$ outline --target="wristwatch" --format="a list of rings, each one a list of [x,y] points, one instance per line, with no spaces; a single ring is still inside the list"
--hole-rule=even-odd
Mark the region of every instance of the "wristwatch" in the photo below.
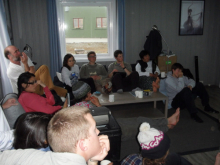
[[[122,68],[125,69],[127,67]]]

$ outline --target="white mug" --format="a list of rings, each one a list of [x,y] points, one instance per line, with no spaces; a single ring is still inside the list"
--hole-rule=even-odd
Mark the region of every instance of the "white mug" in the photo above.
[[[102,160],[100,164],[103,165],[107,165],[112,162],[108,160]]]
[[[136,97],[141,98],[143,98],[143,91],[135,91],[135,93]]]
[[[143,98],[143,91],[139,91],[138,96],[138,98]]]
[[[165,72],[161,72],[161,78],[165,78],[166,76]]]
[[[110,95],[109,96],[109,102],[114,102],[114,95],[112,94]]]

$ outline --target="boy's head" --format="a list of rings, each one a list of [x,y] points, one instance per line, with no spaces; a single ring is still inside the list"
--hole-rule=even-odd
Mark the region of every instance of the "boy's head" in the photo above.
[[[98,154],[101,150],[101,149],[98,136],[99,132],[96,127],[96,124],[91,114],[89,109],[85,107],[76,106],[72,106],[61,110],[55,114],[49,123],[47,135],[48,135],[48,141],[54,152],[66,152],[75,153],[80,155],[84,157],[86,161],[92,157],[93,157]]]
[[[171,68],[172,72],[173,75],[178,78],[180,73],[182,72],[183,68],[183,66],[179,63],[174,63]]]
[[[86,83],[82,81],[78,81],[77,84],[72,87],[72,92],[74,96],[75,100],[77,100],[77,102],[79,102],[84,100],[88,97],[89,93],[91,96],[91,87]]]
[[[138,140],[142,149],[141,153],[143,158],[149,160],[156,160],[163,161],[160,163],[163,163],[164,159],[165,159],[169,149],[170,145],[170,140],[168,136],[161,131],[158,130],[150,127],[149,123],[143,122],[145,123],[142,123],[139,129],[140,131],[138,135]]]

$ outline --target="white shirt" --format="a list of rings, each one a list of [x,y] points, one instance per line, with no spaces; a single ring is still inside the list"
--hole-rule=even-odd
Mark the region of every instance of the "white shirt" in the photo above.
[[[7,149],[11,149],[12,147],[13,142],[14,138],[13,134],[13,130],[10,130],[10,127],[6,118],[3,111],[2,107],[0,105],[0,151],[7,150]]]
[[[85,160],[82,156],[72,153],[66,153],[68,152],[61,153],[49,151],[47,152],[42,151],[33,149],[27,149],[23,150],[19,149],[20,150],[8,150],[1,153],[0,154],[0,164],[3,165],[86,165],[86,161]]]
[[[152,73],[152,61],[148,61],[150,62],[147,62],[148,67],[145,69],[145,72],[142,72],[141,70],[141,66],[138,62],[135,68],[139,75],[140,76],[150,76],[150,73]],[[160,71],[157,65],[156,67],[156,72],[155,70],[154,74],[158,73],[159,76],[160,73]]]
[[[8,66],[7,73],[7,75],[11,83],[12,87],[14,93],[18,93],[17,84],[18,77],[21,76],[19,75],[25,72],[25,68],[23,63],[21,61],[20,64],[22,65],[13,64],[15,63],[10,62]],[[32,62],[28,56],[28,63],[29,67],[34,66]]]
[[[62,69],[61,74],[63,82],[67,85],[72,86],[71,83],[70,76],[72,72],[77,73],[78,77],[78,79],[80,79],[79,74],[79,69],[78,65],[75,64],[73,67],[72,66],[70,71],[68,68],[64,67]]]

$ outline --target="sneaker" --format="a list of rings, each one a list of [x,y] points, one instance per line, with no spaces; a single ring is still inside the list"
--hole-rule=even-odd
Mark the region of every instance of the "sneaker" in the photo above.
[[[191,118],[195,120],[195,121],[199,123],[203,123],[203,120],[195,113],[193,114],[191,114]]]
[[[123,89],[119,89],[118,88],[117,93],[122,94],[123,93]]]
[[[209,104],[205,106],[204,111],[212,113],[214,113],[218,114],[220,112],[216,110],[215,110],[211,107],[210,106]]]

